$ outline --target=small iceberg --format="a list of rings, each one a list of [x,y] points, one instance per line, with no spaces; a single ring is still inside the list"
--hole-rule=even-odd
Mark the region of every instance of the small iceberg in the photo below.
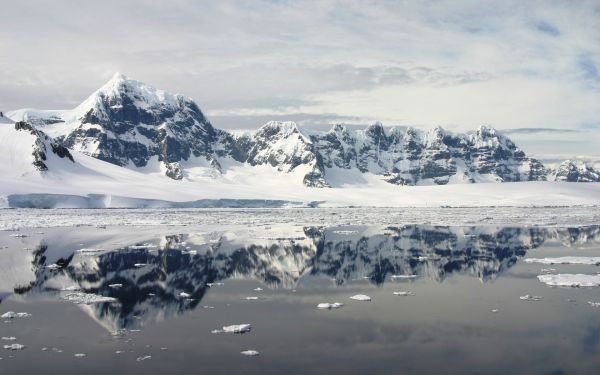
[[[87,354],[83,353],[77,353],[73,355],[75,356],[74,357],[78,358],[82,358],[87,356]]]
[[[213,330],[212,333],[228,333],[241,334],[246,333],[251,331],[251,324],[237,324],[235,325],[223,326],[221,330]]]
[[[248,296],[244,298],[246,299],[245,300],[251,301],[252,300],[257,300],[260,298],[256,296]]]
[[[191,295],[185,292],[181,292],[180,294],[179,292],[179,297],[184,298],[190,298],[191,296]]]
[[[400,291],[396,292],[393,292],[393,295],[400,296],[414,296],[415,294],[414,292],[410,291]]]
[[[337,302],[333,302],[335,303],[319,303],[317,306],[318,309],[337,309],[342,307],[343,305],[344,304]]]
[[[259,354],[259,352],[255,350],[245,350],[240,352],[242,355],[251,357],[260,355]]]
[[[525,259],[525,263],[537,263],[549,265],[558,264],[569,264],[592,265],[600,265],[600,257],[584,257],[568,256],[563,257],[551,258],[533,258]]]
[[[416,278],[419,276],[417,275],[391,275],[391,278],[394,279],[409,279]]]
[[[14,351],[18,350],[22,350],[26,347],[24,345],[15,343],[16,344],[5,345],[4,346],[3,345],[4,349]]]
[[[87,293],[77,292],[73,293],[69,293],[61,297],[61,299],[78,304],[85,304],[87,305],[99,303],[113,302],[117,302],[116,298]]]
[[[348,298],[358,301],[371,301],[371,297],[368,296],[363,294],[358,294]]]
[[[598,302],[588,301],[588,304],[592,307],[600,307],[600,302]]]
[[[543,275],[538,275],[538,280],[550,286],[578,287],[593,287],[600,286],[600,275],[574,274],[547,274]]]
[[[538,301],[542,299],[542,297],[541,296],[537,296],[526,294],[527,295],[520,296],[519,299],[525,301]]]
[[[22,312],[16,313],[12,311],[9,311],[0,316],[0,318],[5,319],[23,318],[27,318],[31,317],[31,314],[26,312]]]

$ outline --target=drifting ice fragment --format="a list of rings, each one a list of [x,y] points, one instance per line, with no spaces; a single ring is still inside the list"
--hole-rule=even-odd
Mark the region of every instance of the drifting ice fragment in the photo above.
[[[191,295],[185,292],[181,292],[180,294],[179,292],[179,296],[182,298],[190,298],[191,296]]]
[[[70,286],[62,288],[61,287],[61,291],[79,291],[81,288],[78,286]]]
[[[371,301],[371,297],[368,296],[363,294],[358,294],[348,298],[359,301]]]
[[[259,354],[259,352],[255,350],[244,350],[246,351],[241,351],[240,353],[245,356],[258,356]]]
[[[22,312],[16,313],[12,311],[9,311],[0,316],[0,318],[5,319],[24,318],[32,317],[31,316],[31,314],[24,312]]]
[[[113,302],[117,302],[116,298],[92,294],[79,292],[69,293],[61,297],[61,299],[78,304],[86,304],[86,305],[98,303]]]
[[[258,287],[252,290],[256,291],[262,291],[263,289],[259,287]]]
[[[146,264],[144,263],[137,263],[133,265],[135,266],[133,267],[140,268],[146,266]]]
[[[251,328],[251,324],[236,324],[238,325],[234,325],[224,326],[223,325],[222,330],[213,330],[212,333],[228,333],[241,334],[245,333],[250,332]]]
[[[547,274],[543,275],[538,275],[538,280],[550,286],[584,287],[591,287],[600,286],[600,275],[574,274]]]
[[[259,298],[255,296],[249,296],[244,298],[246,299],[244,300],[258,300]]]
[[[4,341],[15,341],[16,339],[16,337],[11,336],[9,337],[2,337],[1,339]]]
[[[400,291],[396,292],[393,292],[394,295],[399,296],[414,296],[415,294],[414,292],[410,291]]]
[[[88,356],[84,353],[77,353],[73,355],[75,356],[74,357],[78,358],[82,358]]]
[[[119,288],[121,288],[123,285],[119,283],[115,283],[117,284],[109,284],[108,287],[116,289]]]
[[[497,313],[500,311],[497,309],[492,309],[491,312],[493,313]]]
[[[526,295],[520,296],[519,299],[525,301],[538,301],[542,299],[542,297],[540,296],[535,296],[527,294]]]
[[[51,264],[44,267],[51,270],[55,270],[61,268],[61,266],[57,264]]]
[[[525,263],[533,263],[550,264],[548,265],[557,264],[571,264],[594,265],[600,265],[600,257],[585,257],[565,256],[567,257],[547,258],[533,258],[525,259]]]
[[[593,307],[600,307],[600,302],[596,302],[588,301],[588,304]]]
[[[20,350],[24,349],[25,347],[24,345],[18,344],[12,344],[10,345],[3,345],[4,349],[13,351]]]
[[[148,355],[144,356],[143,356],[136,358],[136,361],[139,362],[147,360],[152,358],[152,356]]]
[[[338,302],[333,302],[335,303],[319,303],[317,306],[318,309],[337,309],[343,306],[343,304]]]
[[[391,278],[394,279],[409,279],[416,278],[419,276],[417,275],[391,275]]]

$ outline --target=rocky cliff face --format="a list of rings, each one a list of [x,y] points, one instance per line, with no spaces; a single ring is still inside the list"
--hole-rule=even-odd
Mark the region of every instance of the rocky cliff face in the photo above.
[[[13,115],[28,121],[64,142],[67,147],[117,165],[132,168],[153,167],[172,179],[194,178],[188,171],[195,165],[211,169],[210,175],[219,176],[225,164],[240,163],[248,167],[267,166],[281,174],[296,173],[306,187],[325,187],[356,183],[357,176],[380,179],[396,185],[425,185],[463,183],[533,181],[552,179],[581,182],[598,181],[598,173],[587,167],[564,164],[553,174],[537,160],[528,156],[509,139],[492,128],[483,126],[467,134],[452,133],[438,127],[426,132],[411,128],[384,128],[380,122],[361,130],[355,130],[337,124],[327,132],[313,132],[304,130],[292,122],[269,122],[253,133],[237,136],[213,127],[193,100],[184,96],[171,94],[118,74],[73,111],[16,111]]]
[[[32,125],[25,122],[16,122],[14,125],[15,130],[28,132],[35,137],[32,146],[33,150],[32,154],[34,159],[32,163],[36,170],[43,172],[49,170],[46,162],[48,158],[48,153],[51,152],[60,158],[66,158],[73,162],[75,161],[68,149],[62,145],[62,143],[49,137],[41,131],[34,128]]]
[[[556,170],[551,172],[555,181],[575,182],[600,182],[600,173],[582,161],[576,161],[566,160],[558,166]]]

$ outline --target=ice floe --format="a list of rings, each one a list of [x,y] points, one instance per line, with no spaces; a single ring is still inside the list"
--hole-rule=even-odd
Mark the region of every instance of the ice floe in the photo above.
[[[74,357],[78,358],[82,358],[87,356],[87,354],[83,353],[77,353],[73,355],[75,356]]]
[[[213,330],[212,333],[228,333],[241,334],[246,333],[251,331],[251,324],[237,324],[235,325],[223,326],[221,330]]]
[[[258,356],[259,354],[259,352],[255,350],[243,350],[245,351],[241,351],[240,353],[245,356],[250,356],[250,357],[254,356]]]
[[[114,283],[116,284],[109,284],[108,287],[115,289],[121,288],[123,285],[119,283]]]
[[[600,307],[600,302],[598,302],[588,301],[588,304],[593,307]]]
[[[6,341],[15,341],[16,339],[16,337],[12,336],[3,336],[1,339],[1,340]]]
[[[61,295],[61,299],[78,304],[84,304],[88,305],[97,303],[118,302],[116,298],[104,296],[89,293],[77,292],[74,293],[69,293],[62,296]]]
[[[359,294],[355,295],[348,298],[359,301],[371,301],[371,297],[363,294]]]
[[[61,291],[78,291],[82,289],[78,286],[67,286],[69,287],[65,287],[61,288]]]
[[[338,302],[333,302],[335,303],[319,303],[317,306],[318,309],[337,309],[343,306],[343,304]]]
[[[419,276],[417,275],[391,275],[391,278],[394,279],[411,279],[416,278]]]
[[[5,319],[24,318],[28,318],[32,315],[26,312],[20,312],[16,313],[12,311],[9,311],[0,316],[0,318]]]
[[[256,296],[248,296],[243,299],[250,301],[254,300],[258,300],[260,298]]]
[[[414,292],[410,291],[396,291],[398,292],[393,292],[393,295],[400,296],[414,296],[415,294]]]
[[[25,346],[21,344],[16,343],[14,344],[6,345],[2,346],[4,347],[4,349],[13,351],[20,350],[24,349],[25,347]]]
[[[547,274],[543,275],[538,275],[538,280],[550,286],[582,287],[591,287],[600,286],[600,275],[576,274]]]
[[[571,264],[594,265],[600,265],[600,257],[586,257],[568,256],[563,257],[549,258],[531,258],[525,259],[525,263],[536,263],[552,265],[555,264]]]
[[[538,296],[526,294],[527,295],[520,296],[519,299],[525,301],[538,301],[542,299],[542,297],[540,296]]]
[[[141,356],[137,358],[136,359],[137,362],[145,361],[150,359],[153,357],[149,355],[144,355],[146,356]]]
[[[185,292],[180,292],[179,295],[179,297],[184,298],[190,298],[191,296],[191,295]]]

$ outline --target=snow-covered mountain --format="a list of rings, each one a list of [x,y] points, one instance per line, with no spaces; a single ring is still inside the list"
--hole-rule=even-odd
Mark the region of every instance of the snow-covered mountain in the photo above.
[[[569,181],[598,181],[598,173],[588,168],[575,177],[562,166],[554,174],[536,159],[528,156],[509,139],[491,128],[483,126],[468,134],[454,134],[439,127],[426,131],[409,128],[385,128],[379,122],[363,130],[355,130],[337,124],[327,132],[308,131],[291,122],[269,122],[254,132],[238,135],[214,128],[193,100],[182,95],[168,93],[117,73],[113,78],[73,110],[42,111],[30,109],[9,112],[8,116],[16,121],[26,121],[71,149],[116,165],[148,173],[161,174],[177,180],[243,179],[268,170],[271,175],[290,175],[295,182],[310,187],[326,187],[354,185],[375,179],[398,185],[425,185],[484,182],[541,181],[549,177]]]
[[[576,161],[566,160],[559,165],[555,170],[551,171],[551,178],[556,181],[577,182],[600,182],[600,172],[595,170],[585,162],[580,160]]]

